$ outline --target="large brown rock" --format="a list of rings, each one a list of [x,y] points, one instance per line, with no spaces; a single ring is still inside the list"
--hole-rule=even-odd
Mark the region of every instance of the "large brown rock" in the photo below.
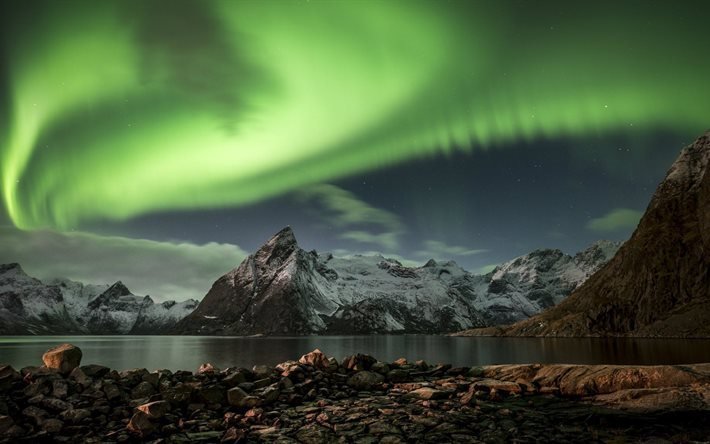
[[[521,365],[496,365],[483,368],[484,376],[490,380],[508,382],[527,381],[540,388],[557,388],[562,396],[585,396],[607,394],[630,389],[652,389],[678,387],[685,387],[710,384],[710,364],[699,364],[680,366],[662,365],[652,366],[593,365],[539,364],[525,364]]]
[[[661,337],[710,337],[710,172],[710,130],[691,145],[684,148],[657,189],[635,232],[611,260],[559,305],[539,315],[515,324],[509,328],[489,333],[501,335],[532,336],[596,336],[619,335]]]
[[[48,368],[57,370],[63,374],[68,374],[80,365],[82,357],[82,351],[77,347],[71,344],[63,344],[49,350],[43,354],[42,358],[44,365]]]

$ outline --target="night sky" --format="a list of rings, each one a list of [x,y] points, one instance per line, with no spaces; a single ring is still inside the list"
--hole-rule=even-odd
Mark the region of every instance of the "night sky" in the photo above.
[[[0,169],[3,206],[0,218],[0,262],[20,262],[28,273],[40,277],[64,276],[87,282],[122,281],[136,293],[163,299],[202,298],[213,281],[284,226],[292,226],[302,247],[344,255],[377,252],[410,264],[422,264],[430,258],[453,260],[476,273],[537,248],[559,248],[571,254],[600,239],[627,240],[656,187],[681,148],[710,127],[710,67],[708,22],[710,3],[703,1],[335,1],[4,1],[0,4]]]

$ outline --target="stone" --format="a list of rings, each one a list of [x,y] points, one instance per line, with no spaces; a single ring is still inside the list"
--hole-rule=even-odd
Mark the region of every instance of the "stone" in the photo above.
[[[154,401],[156,402],[151,402],[138,406],[137,410],[141,411],[147,415],[151,419],[158,419],[164,417],[171,409],[170,403],[166,401]]]
[[[390,372],[390,368],[388,364],[380,361],[378,361],[371,365],[371,371],[373,371],[381,374],[386,375]]]
[[[8,365],[0,365],[0,393],[6,391],[12,387],[14,383],[21,380],[22,378],[19,372],[18,372],[12,367]]]
[[[91,378],[102,378],[107,375],[111,370],[107,367],[95,364],[90,364],[86,365],[80,367],[85,375]]]
[[[70,403],[64,401],[57,398],[53,398],[43,398],[40,403],[42,407],[59,412],[70,409],[72,407]]]
[[[368,355],[362,354],[356,354],[344,358],[342,362],[342,367],[348,370],[360,371],[363,370],[369,370],[373,364],[378,361],[373,357]]]
[[[328,357],[322,352],[318,349],[316,349],[311,352],[304,355],[299,359],[299,363],[306,365],[309,365],[317,369],[325,370],[329,368],[329,364]]]
[[[393,369],[387,373],[387,380],[394,383],[403,382],[409,379],[410,371],[403,369]]]
[[[87,418],[91,418],[91,414],[90,410],[82,408],[77,409],[72,409],[66,410],[61,413],[61,416],[65,421],[76,424]]]
[[[66,381],[67,380],[60,379],[52,381],[52,396],[62,399],[67,397],[69,390],[68,385]]]
[[[5,415],[0,415],[0,435],[2,435],[6,433],[14,424],[14,423],[13,419],[9,416]]]
[[[266,388],[265,388],[261,395],[262,399],[265,404],[269,404],[274,402],[279,399],[280,394],[280,390],[276,387],[271,386]]]
[[[258,397],[248,395],[245,391],[238,387],[234,387],[227,391],[227,395],[228,403],[233,406],[243,408],[251,408],[257,405],[259,401]]]
[[[445,391],[439,390],[429,387],[422,387],[409,392],[408,396],[423,400],[431,400],[444,399],[448,398],[450,394]]]
[[[63,422],[60,420],[52,418],[43,421],[41,424],[41,428],[48,433],[52,434],[60,432],[64,426]]]
[[[45,352],[42,357],[44,365],[48,368],[57,370],[63,374],[69,374],[74,369],[80,365],[82,357],[82,351],[77,347],[71,344],[62,344]]]
[[[220,370],[212,364],[210,363],[204,363],[198,368],[197,373],[200,374],[212,374],[219,373]]]
[[[368,390],[374,387],[374,386],[382,384],[384,381],[384,376],[378,373],[363,370],[357,373],[350,377],[347,381],[347,385],[355,389],[360,390]]]
[[[80,367],[76,367],[71,371],[69,375],[69,379],[74,381],[83,387],[88,387],[94,381],[88,377]]]
[[[233,387],[243,383],[247,382],[247,373],[241,370],[237,370],[228,374],[222,381],[224,383],[230,387]]]
[[[264,365],[255,365],[252,369],[253,374],[255,379],[261,379],[268,378],[273,373],[274,369],[271,367]]]
[[[135,412],[131,418],[126,426],[128,430],[141,436],[147,436],[155,430],[155,426],[151,423],[149,415],[144,412],[139,410]]]
[[[213,386],[198,388],[197,390],[197,394],[199,398],[205,402],[214,404],[219,403],[223,403],[225,398],[225,392],[224,387],[216,385],[211,385]]]
[[[134,399],[145,398],[155,393],[155,389],[154,389],[153,385],[146,381],[142,381],[135,387],[131,391],[131,398]]]

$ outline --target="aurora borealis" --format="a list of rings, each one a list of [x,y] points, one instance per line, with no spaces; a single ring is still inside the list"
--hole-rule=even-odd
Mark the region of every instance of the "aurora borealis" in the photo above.
[[[485,185],[472,179],[437,190],[434,197],[411,199],[360,186],[367,175],[396,190],[425,162],[441,173],[441,183],[450,182],[443,166],[451,163],[479,164],[491,156],[516,156],[565,152],[560,166],[557,202],[565,199],[568,175],[582,174],[587,182],[608,180],[607,186],[631,186],[648,191],[608,191],[629,195],[629,202],[603,202],[605,195],[596,196],[586,218],[610,219],[577,224],[593,238],[614,230],[617,218],[624,223],[622,237],[633,229],[633,212],[640,211],[674,154],[655,140],[671,141],[678,147],[710,126],[710,61],[707,57],[706,5],[701,2],[413,1],[153,1],[9,1],[2,4],[2,114],[0,147],[3,202],[9,225],[24,231],[90,232],[171,242],[236,243],[252,248],[265,239],[235,238],[204,231],[216,214],[233,224],[231,233],[263,233],[253,227],[295,225],[306,239],[320,239],[319,248],[377,250],[419,260],[434,247],[461,260],[497,249],[465,235],[487,229],[455,214],[437,215],[437,205],[452,201],[451,208],[465,207]],[[479,266],[505,259],[529,245],[518,238],[498,246],[498,256],[480,259]],[[616,156],[620,145],[634,148],[637,167]],[[290,215],[284,208],[302,210],[319,216]],[[319,236],[322,226],[311,221],[319,218],[333,235]],[[535,245],[559,246],[538,234]],[[529,180],[528,167],[512,180]],[[416,213],[430,220],[415,228]],[[599,170],[578,172],[593,162]],[[588,194],[607,187],[591,185]],[[581,202],[569,211],[585,211]],[[540,208],[554,205],[552,196]]]

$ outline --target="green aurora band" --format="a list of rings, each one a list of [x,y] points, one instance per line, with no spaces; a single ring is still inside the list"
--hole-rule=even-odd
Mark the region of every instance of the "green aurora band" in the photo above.
[[[15,26],[6,54],[8,118],[2,138],[2,193],[7,212],[16,227],[69,229],[84,221],[121,220],[150,212],[241,206],[318,183],[415,158],[461,150],[468,151],[523,140],[605,133],[633,128],[665,129],[691,135],[705,129],[710,121],[710,64],[706,18],[689,3],[659,2],[438,2],[408,1],[296,2],[286,1],[119,2],[50,2],[32,20],[32,27]]]

